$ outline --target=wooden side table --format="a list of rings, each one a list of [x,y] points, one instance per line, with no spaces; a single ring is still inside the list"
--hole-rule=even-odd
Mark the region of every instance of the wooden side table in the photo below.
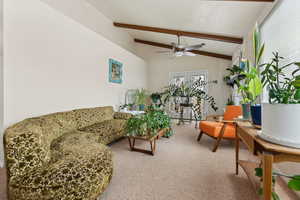
[[[259,156],[262,161],[263,175],[263,200],[272,200],[272,177],[273,163],[286,162],[300,162],[300,149],[292,148],[280,145],[274,144],[259,138],[259,134],[257,130],[252,126],[250,122],[236,122],[237,126],[236,145],[236,175],[239,171],[239,165],[243,168],[257,192],[258,190],[259,183],[255,183],[255,175],[254,168],[259,166],[258,164],[253,162],[239,160],[239,144],[240,140],[246,145],[249,151],[255,155]]]
[[[134,151],[149,154],[154,156],[156,149],[156,141],[166,133],[169,130],[168,127],[157,132],[155,135],[151,136],[128,136],[128,140],[131,152],[132,151]],[[151,144],[150,145],[151,150],[147,150],[138,148],[135,147],[135,144],[136,140],[142,140],[147,141]]]

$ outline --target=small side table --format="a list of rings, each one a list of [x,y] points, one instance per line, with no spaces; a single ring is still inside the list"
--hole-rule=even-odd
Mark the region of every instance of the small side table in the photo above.
[[[154,156],[156,149],[156,141],[166,133],[169,129],[168,128],[158,131],[155,135],[151,136],[128,136],[128,140],[131,152],[132,151],[134,151],[149,154]],[[151,150],[147,150],[138,148],[135,147],[135,144],[136,140],[141,140],[148,141],[150,144]]]
[[[191,109],[190,114],[190,119],[187,120],[191,123],[192,121],[192,110],[193,104],[189,104],[181,103],[180,106],[180,116],[179,121],[177,125],[181,125],[179,124],[183,123],[183,125],[185,120],[183,115],[184,111],[185,108],[189,108]]]

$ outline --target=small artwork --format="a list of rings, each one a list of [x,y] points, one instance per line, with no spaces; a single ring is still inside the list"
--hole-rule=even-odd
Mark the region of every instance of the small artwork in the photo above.
[[[113,59],[109,59],[109,82],[114,83],[116,83],[121,84],[123,80],[121,79],[123,78],[122,75],[122,68],[123,64]]]

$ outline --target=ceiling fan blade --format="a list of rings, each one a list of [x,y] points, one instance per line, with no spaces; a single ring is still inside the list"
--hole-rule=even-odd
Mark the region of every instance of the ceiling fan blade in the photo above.
[[[182,55],[189,56],[196,56],[196,54],[191,52],[186,51],[182,53],[184,54]]]
[[[180,51],[178,51],[173,54],[177,57],[180,57],[184,55],[184,52]]]
[[[205,44],[203,43],[201,44],[188,46],[184,48],[186,50],[184,51],[189,51],[198,49],[202,48]]]
[[[156,51],[156,53],[172,53],[172,51]]]

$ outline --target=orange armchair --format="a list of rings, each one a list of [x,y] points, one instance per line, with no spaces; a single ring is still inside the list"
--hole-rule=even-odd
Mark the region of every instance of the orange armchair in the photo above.
[[[215,145],[212,152],[216,152],[221,140],[224,139],[235,139],[236,135],[236,127],[234,123],[233,122],[234,118],[236,118],[242,114],[242,110],[240,106],[227,106],[225,111],[224,116],[208,116],[206,120],[207,121],[201,121],[200,124],[200,132],[197,141],[201,141],[200,140],[204,133],[205,134],[217,140]]]

